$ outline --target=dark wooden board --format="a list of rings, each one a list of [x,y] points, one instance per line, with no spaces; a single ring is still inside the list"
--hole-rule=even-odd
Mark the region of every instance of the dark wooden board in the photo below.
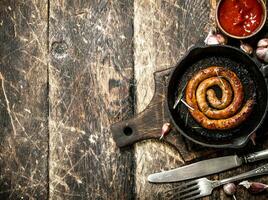
[[[134,161],[132,149],[120,150],[114,143],[110,129],[110,124],[118,120],[125,119],[133,114],[132,102],[133,62],[133,1],[109,1],[104,0],[100,1],[50,1],[49,34],[50,56],[49,78],[50,92],[50,115],[49,119],[50,141],[50,199],[133,199],[135,195],[134,190]]]
[[[2,0],[0,3],[0,86],[0,113],[1,117],[0,122],[0,199],[48,199],[48,124],[47,119],[48,115],[47,62],[47,11],[47,1],[39,0],[35,1],[27,0],[23,1],[9,0]]]

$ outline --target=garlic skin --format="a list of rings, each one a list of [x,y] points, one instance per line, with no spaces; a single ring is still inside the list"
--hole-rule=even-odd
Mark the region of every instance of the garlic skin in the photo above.
[[[268,188],[268,185],[258,182],[252,182],[244,181],[238,184],[241,185],[245,187],[247,190],[248,188],[248,191],[255,194],[258,193],[262,192]]]
[[[257,45],[256,54],[259,59],[265,61],[263,62],[268,62],[268,38],[264,38],[260,40]]]
[[[215,45],[219,44],[218,40],[217,39],[213,33],[215,32],[211,30],[210,30],[207,36],[204,41],[205,44],[210,45]]]
[[[247,189],[249,189],[251,185],[251,183],[247,181],[243,181],[239,183],[239,185],[243,186]]]
[[[216,33],[212,30],[211,29],[207,36],[205,40],[204,41],[205,44],[210,45],[220,45],[218,44],[222,45],[227,44],[227,38],[221,34],[220,33]]]

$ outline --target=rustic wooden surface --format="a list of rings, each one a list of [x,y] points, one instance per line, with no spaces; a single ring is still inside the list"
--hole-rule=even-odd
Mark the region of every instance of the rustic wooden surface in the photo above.
[[[0,5],[0,77],[1,81],[0,94],[0,111],[1,115],[0,128],[0,199],[46,199],[48,195],[48,100],[47,57],[48,53],[47,42],[47,20],[48,6],[47,1],[40,0],[36,1],[31,1],[1,0]]]
[[[133,152],[131,149],[123,151],[116,147],[109,128],[110,124],[126,117],[132,113],[131,83],[133,78],[133,46],[132,42],[133,30],[132,22],[133,16],[133,3],[120,1],[116,2],[108,1],[93,2],[79,1],[50,1],[49,30],[50,62],[49,65],[50,109],[49,131],[50,135],[49,148],[50,152],[49,169],[49,187],[51,199],[132,199],[134,195],[134,178],[133,174],[134,166]]]
[[[155,85],[153,72],[173,67],[182,55],[201,38],[205,36],[213,23],[212,16],[216,0],[151,0],[83,1],[57,0],[53,1],[29,0],[18,1],[12,0],[1,0],[0,5],[0,111],[1,115],[0,126],[0,199],[167,199],[163,192],[181,183],[158,185],[148,183],[146,179],[150,173],[177,167],[195,160],[208,158],[199,156],[206,150],[193,151],[192,144],[183,138],[177,142],[181,144],[180,152],[166,143],[153,140],[140,142],[131,147],[120,149],[115,145],[110,129],[112,123],[130,118],[144,110],[153,97]],[[210,177],[213,178],[224,178],[253,168],[261,164],[257,163]],[[267,199],[267,193],[255,196],[240,188],[236,199]],[[268,146],[268,142],[260,140],[256,147],[249,145],[245,151],[259,150]],[[211,197],[204,199],[230,199],[220,190],[216,190]],[[268,177],[254,179],[268,183]],[[221,151],[216,155],[233,153],[233,151]],[[243,149],[237,153],[244,153]],[[212,152],[211,157],[216,156]]]

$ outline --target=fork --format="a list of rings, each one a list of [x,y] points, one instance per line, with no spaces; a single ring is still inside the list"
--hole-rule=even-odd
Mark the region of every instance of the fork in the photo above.
[[[172,195],[170,199],[176,198],[174,197],[178,195],[178,198],[175,199],[184,200],[191,200],[211,195],[213,189],[228,183],[237,181],[245,179],[252,177],[268,174],[268,164],[266,164],[262,166],[250,171],[228,178],[221,180],[217,180],[213,181],[206,178],[203,178],[197,179],[167,191],[164,193],[167,193],[173,190],[176,190],[176,192],[172,194]]]

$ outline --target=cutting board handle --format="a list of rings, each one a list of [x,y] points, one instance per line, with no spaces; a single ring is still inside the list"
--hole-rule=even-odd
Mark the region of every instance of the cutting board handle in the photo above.
[[[166,111],[165,100],[166,90],[168,83],[168,79],[170,74],[174,68],[170,68],[166,70],[160,71],[154,73],[155,87],[155,92],[153,97],[151,101],[144,111],[143,111],[136,116],[130,119],[113,124],[111,127],[112,134],[117,146],[122,147],[126,146],[145,139],[158,138],[160,137],[162,127],[163,123],[168,122],[169,118]]]
[[[161,131],[160,123],[162,116],[153,109],[155,108],[146,108],[144,111],[135,117],[131,119],[116,123],[111,126],[111,130],[113,134],[114,139],[117,145],[117,146],[122,147],[133,144],[134,143],[145,139],[156,138],[157,136],[160,137],[160,129]]]

